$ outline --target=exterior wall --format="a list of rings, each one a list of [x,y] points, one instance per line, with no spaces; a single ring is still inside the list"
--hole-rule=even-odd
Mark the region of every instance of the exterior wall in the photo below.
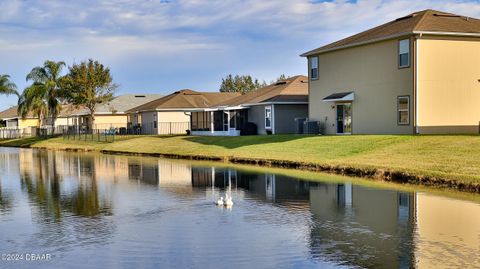
[[[418,100],[419,104],[418,111],[418,124],[420,133],[479,133],[480,111],[480,39],[433,37],[424,36],[418,43],[419,56],[418,61]]]
[[[352,134],[413,134],[413,56],[413,41],[410,46],[410,67],[398,69],[398,39],[361,46],[319,54],[319,79],[309,82],[309,119],[325,122],[326,134],[336,134],[336,114],[335,103],[321,101],[325,97],[334,93],[355,91],[355,99],[352,104]],[[397,125],[397,96],[410,95],[410,125]]]
[[[158,134],[182,134],[186,133],[186,130],[190,129],[190,115],[185,114],[183,111],[163,111],[158,113]]]
[[[67,118],[61,117],[63,118],[57,118],[55,121],[55,127],[62,126],[66,126],[73,125],[72,120],[71,120]]]
[[[280,105],[276,104],[274,107],[274,119],[273,117],[274,122],[275,134],[286,134],[295,133],[296,128],[295,124],[295,118],[308,118],[308,105]]]
[[[38,127],[39,125],[39,120],[37,119],[19,119],[18,122],[18,126],[20,129],[28,127]]]
[[[252,106],[248,111],[248,121],[254,123],[258,126],[257,127],[258,134],[266,134],[265,123],[265,105],[258,105],[256,106]]]
[[[104,129],[114,127],[116,128],[127,127],[127,115],[96,115],[95,118],[95,124],[98,129]]]

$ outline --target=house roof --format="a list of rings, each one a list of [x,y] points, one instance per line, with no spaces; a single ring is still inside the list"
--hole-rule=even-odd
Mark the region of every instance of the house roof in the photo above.
[[[308,102],[308,77],[301,75],[291,77],[285,80],[279,81],[270,85],[248,93],[224,102],[217,104],[217,106],[234,106],[246,104],[253,104],[271,102]]]
[[[391,38],[419,33],[440,34],[448,34],[459,33],[467,35],[471,35],[480,34],[480,20],[464,16],[429,9],[421,11],[415,12],[403,17],[394,20],[373,28],[354,35],[329,44],[307,52],[300,56],[308,56],[343,48]]]
[[[125,94],[116,97],[110,101],[106,103],[101,104],[97,104],[95,114],[124,114],[129,110],[157,99],[162,97],[164,95],[156,94]],[[88,109],[84,108],[72,114],[73,115],[84,115],[89,114]]]
[[[10,119],[19,118],[22,116],[18,115],[18,106],[12,106],[12,107],[0,112],[0,119]],[[32,114],[34,113],[29,113],[27,116],[27,118],[37,118]]]
[[[210,92],[200,92],[192,90],[187,89],[183,90],[177,91],[171,94],[134,108],[129,110],[128,112],[145,111],[152,111],[164,109],[186,109],[207,108],[221,102],[224,102],[240,95],[239,93]]]

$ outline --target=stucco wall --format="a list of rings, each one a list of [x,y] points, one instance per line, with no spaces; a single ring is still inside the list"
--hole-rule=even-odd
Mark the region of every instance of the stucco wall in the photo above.
[[[259,105],[257,106],[252,106],[248,111],[248,121],[251,122],[255,123],[257,126],[257,130],[258,134],[266,134],[265,123],[265,106],[263,105]]]
[[[419,53],[418,66],[419,70],[418,85],[418,95],[419,105],[418,112],[420,133],[479,133],[480,109],[480,39],[452,38],[424,37],[418,41]]]
[[[319,55],[319,80],[310,81],[309,88],[309,119],[326,122],[326,133],[331,134],[336,134],[336,110],[333,103],[327,102],[321,102],[323,98],[334,93],[355,91],[355,99],[352,104],[352,134],[413,134],[413,67],[398,69],[398,40],[390,40],[382,42],[325,53]],[[397,96],[410,95],[410,125],[397,125]],[[413,42],[411,48],[411,55],[413,55]],[[413,64],[413,57],[409,61]]]
[[[275,130],[275,134],[282,134],[295,133],[296,127],[295,118],[304,118],[308,117],[308,105],[281,105],[277,104],[273,106],[275,111],[274,114],[274,119],[275,123],[274,126]]]
[[[127,127],[127,116],[128,115],[125,114],[121,115],[95,115],[95,128],[100,129],[107,129],[112,127],[116,128]]]
[[[32,127],[38,127],[39,125],[39,120],[37,119],[19,119],[18,122],[19,122],[18,126],[21,130],[21,128]]]
[[[186,115],[183,111],[162,111],[158,113],[158,134],[185,134],[186,130],[190,129],[190,115]]]

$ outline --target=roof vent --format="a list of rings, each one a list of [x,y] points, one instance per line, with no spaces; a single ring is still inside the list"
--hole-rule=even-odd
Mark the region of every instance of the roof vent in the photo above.
[[[144,98],[147,96],[143,95],[136,95],[133,97],[138,98]]]
[[[287,84],[287,81],[278,81],[274,84],[277,85],[282,85]]]

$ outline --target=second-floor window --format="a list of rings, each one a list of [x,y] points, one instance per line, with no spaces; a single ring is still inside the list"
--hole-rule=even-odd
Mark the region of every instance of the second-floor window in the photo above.
[[[310,76],[311,80],[315,80],[318,79],[318,57],[311,57],[310,60]]]
[[[400,68],[409,67],[410,65],[410,40],[408,39],[404,39],[399,41],[399,47],[398,45],[399,51],[399,66]]]

